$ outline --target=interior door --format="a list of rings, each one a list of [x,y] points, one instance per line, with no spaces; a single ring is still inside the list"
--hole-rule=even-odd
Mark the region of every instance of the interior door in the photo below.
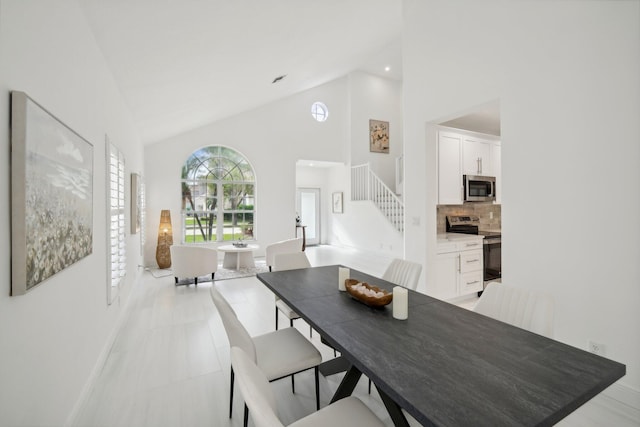
[[[307,246],[320,244],[320,188],[297,188],[296,209],[301,219],[301,225],[306,226],[306,244]],[[296,231],[301,236],[301,232]]]

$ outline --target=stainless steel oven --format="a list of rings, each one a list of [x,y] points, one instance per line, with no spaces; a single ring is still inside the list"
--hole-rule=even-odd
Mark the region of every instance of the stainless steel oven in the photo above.
[[[491,281],[498,281],[501,277],[501,236],[499,233],[491,232],[484,233],[480,232],[480,234],[484,234],[483,247],[484,271],[484,285]]]
[[[480,221],[478,216],[468,215],[470,216],[447,216],[446,221],[446,231],[450,232],[479,235],[483,235],[483,290],[490,281],[501,281],[501,233],[497,231],[485,231],[479,230]],[[482,291],[477,294],[481,295]]]

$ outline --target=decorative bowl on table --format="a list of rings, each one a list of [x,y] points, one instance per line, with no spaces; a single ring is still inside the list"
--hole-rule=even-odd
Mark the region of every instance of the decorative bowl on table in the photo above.
[[[249,245],[245,242],[238,241],[240,242],[236,242],[232,243],[233,246],[237,248],[245,248]]]
[[[388,291],[369,284],[364,282],[360,282],[354,279],[345,279],[345,285],[346,289],[350,296],[359,301],[371,307],[382,307],[389,304],[393,298],[393,294]]]

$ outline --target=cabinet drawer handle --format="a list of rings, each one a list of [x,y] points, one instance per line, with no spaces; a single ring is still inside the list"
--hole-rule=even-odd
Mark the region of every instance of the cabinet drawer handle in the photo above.
[[[472,263],[479,262],[479,259],[475,259],[473,260],[467,260],[466,262],[467,264]]]
[[[477,246],[480,244],[478,243],[466,243],[466,247],[470,247]]]
[[[467,282],[467,285],[473,285],[479,283],[479,281],[477,280],[471,282]]]

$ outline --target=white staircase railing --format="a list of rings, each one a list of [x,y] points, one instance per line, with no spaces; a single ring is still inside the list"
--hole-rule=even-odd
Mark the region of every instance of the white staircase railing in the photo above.
[[[360,201],[369,200],[373,202],[381,212],[400,233],[404,232],[404,204],[397,196],[370,168],[368,163],[351,167],[351,201]]]

